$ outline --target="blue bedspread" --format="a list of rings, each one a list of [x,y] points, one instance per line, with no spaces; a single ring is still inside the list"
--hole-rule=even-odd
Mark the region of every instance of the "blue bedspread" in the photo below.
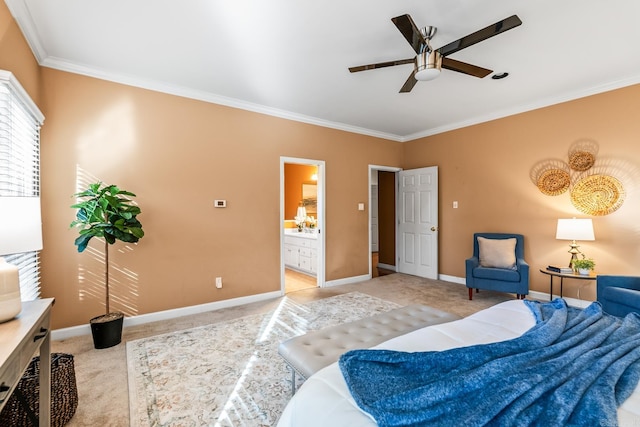
[[[502,342],[441,351],[409,353],[385,350],[357,350],[348,352],[341,357],[339,364],[352,395],[359,406],[374,417],[380,426],[419,426],[423,425],[460,426],[484,425],[597,426],[617,426],[617,406],[631,395],[640,377],[640,315],[632,313],[623,319],[605,314],[597,302],[584,309],[569,308],[561,298],[547,304],[525,301],[533,312],[538,323],[520,337]]]

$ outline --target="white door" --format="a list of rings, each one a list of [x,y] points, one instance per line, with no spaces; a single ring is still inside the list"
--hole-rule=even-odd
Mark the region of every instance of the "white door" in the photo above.
[[[438,170],[435,166],[431,167],[403,171],[399,171],[398,214],[398,230],[397,237],[398,271],[404,273],[437,280],[438,274]]]
[[[371,223],[371,252],[378,252],[378,238],[379,234],[378,227],[378,185],[371,185],[371,201],[370,205]]]

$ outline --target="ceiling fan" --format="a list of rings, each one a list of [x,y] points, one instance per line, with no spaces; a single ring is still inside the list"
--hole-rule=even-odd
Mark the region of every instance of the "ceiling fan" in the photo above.
[[[490,74],[492,70],[448,58],[448,56],[463,49],[521,25],[522,21],[515,15],[509,17],[434,50],[431,46],[430,41],[437,31],[436,27],[428,26],[419,30],[410,15],[406,14],[391,19],[398,29],[413,48],[417,55],[413,58],[399,60],[359,66],[348,68],[351,73],[362,71],[393,66],[413,63],[415,68],[400,90],[400,93],[410,92],[418,81],[432,80],[438,77],[442,68],[482,78]]]

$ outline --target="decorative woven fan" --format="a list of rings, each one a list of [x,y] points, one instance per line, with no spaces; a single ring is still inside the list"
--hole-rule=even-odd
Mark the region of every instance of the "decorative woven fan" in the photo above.
[[[568,172],[561,169],[550,169],[541,173],[538,177],[536,184],[539,190],[546,195],[554,196],[562,194],[569,188],[570,182],[570,176]]]
[[[585,151],[575,151],[569,154],[569,161],[568,163],[571,169],[578,171],[585,171],[589,169],[594,165],[595,161],[595,157],[592,153]]]
[[[606,175],[590,175],[579,180],[571,191],[571,202],[578,210],[589,215],[600,216],[609,214],[615,211],[622,205],[625,195],[622,184],[616,178]]]

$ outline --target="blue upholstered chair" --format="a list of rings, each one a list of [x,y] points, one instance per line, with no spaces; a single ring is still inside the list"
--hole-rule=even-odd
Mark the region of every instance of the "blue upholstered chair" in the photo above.
[[[602,275],[597,275],[597,301],[601,303],[605,312],[613,315],[623,317],[632,312],[640,312],[640,277],[632,276]]]
[[[518,299],[523,299],[529,292],[529,266],[524,259],[524,236],[520,234],[496,233],[475,233],[473,240],[473,257],[466,260],[466,285],[469,289],[469,300],[472,300],[473,290],[485,289],[516,294]],[[512,258],[506,263],[496,262],[489,262],[488,248],[495,246],[496,247],[508,248],[507,243],[511,244],[511,249],[513,243],[504,239],[515,239],[515,248],[511,250],[512,254],[504,253],[506,261],[509,254]],[[485,254],[483,261],[478,237],[485,239],[482,243]]]

